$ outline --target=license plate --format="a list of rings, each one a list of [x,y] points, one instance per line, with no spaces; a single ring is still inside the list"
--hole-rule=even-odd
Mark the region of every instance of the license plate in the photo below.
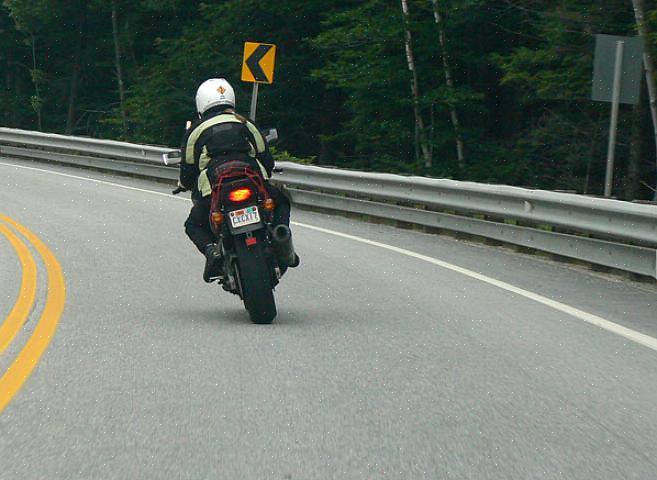
[[[237,228],[256,223],[260,222],[260,218],[257,206],[252,206],[247,208],[230,212],[229,214],[231,222],[233,228]]]

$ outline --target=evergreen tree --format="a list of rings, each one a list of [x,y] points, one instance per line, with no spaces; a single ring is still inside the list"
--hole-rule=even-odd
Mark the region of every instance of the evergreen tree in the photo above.
[[[0,101],[2,125],[176,146],[187,120],[195,118],[194,94],[199,84],[209,77],[224,76],[237,88],[238,110],[248,113],[252,85],[240,81],[244,41],[271,43],[278,45],[274,84],[260,87],[257,124],[278,127],[282,140],[279,148],[322,164],[594,193],[601,192],[610,106],[590,101],[595,34],[637,35],[637,26],[632,4],[640,0],[486,0],[306,0],[208,0],[200,4],[178,0],[3,0],[0,9]],[[648,198],[655,183],[655,147],[644,81],[644,99],[638,107],[622,106],[617,159],[616,192],[628,198]],[[644,0],[647,47],[657,55],[657,4]],[[408,71],[407,43],[413,52],[413,71]]]

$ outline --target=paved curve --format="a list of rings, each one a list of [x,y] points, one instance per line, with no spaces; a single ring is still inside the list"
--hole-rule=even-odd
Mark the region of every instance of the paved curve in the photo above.
[[[289,274],[278,290],[279,317],[272,326],[252,325],[238,300],[200,281],[202,261],[180,229],[190,204],[177,199],[0,164],[0,211],[27,226],[55,251],[67,279],[67,304],[57,334],[33,375],[0,416],[0,479],[120,479],[131,478],[194,479],[655,479],[657,472],[657,353],[545,306],[426,262],[297,226],[294,239],[305,263]],[[504,250],[321,214],[294,212],[297,221],[395,245],[468,268],[657,337],[657,290]],[[7,241],[0,238],[0,314],[6,315],[16,294],[20,268]],[[166,193],[163,184],[6,159],[14,164],[108,181]],[[46,292],[40,281],[37,305],[24,330],[0,359],[1,373],[21,348],[40,313]]]

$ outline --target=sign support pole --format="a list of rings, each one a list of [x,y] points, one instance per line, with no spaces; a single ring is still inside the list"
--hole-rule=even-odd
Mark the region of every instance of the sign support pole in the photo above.
[[[609,139],[605,182],[604,197],[611,197],[613,182],[613,176],[618,119],[621,88],[621,79],[623,62],[624,46],[623,40],[616,43],[616,51],[614,69],[613,92]]]
[[[250,119],[255,122],[256,116],[256,109],[257,105],[258,91],[259,83],[254,83],[253,86],[250,111]]]

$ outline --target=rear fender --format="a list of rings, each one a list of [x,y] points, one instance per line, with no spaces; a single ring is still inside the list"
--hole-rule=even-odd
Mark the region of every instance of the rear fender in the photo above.
[[[278,265],[275,259],[273,248],[269,240],[266,228],[262,229],[247,233],[240,233],[232,237],[233,245],[236,257],[236,261],[240,263],[240,257],[245,255],[252,256],[254,253],[266,263],[266,268],[269,273],[271,289],[279,283],[279,276],[277,272]]]

